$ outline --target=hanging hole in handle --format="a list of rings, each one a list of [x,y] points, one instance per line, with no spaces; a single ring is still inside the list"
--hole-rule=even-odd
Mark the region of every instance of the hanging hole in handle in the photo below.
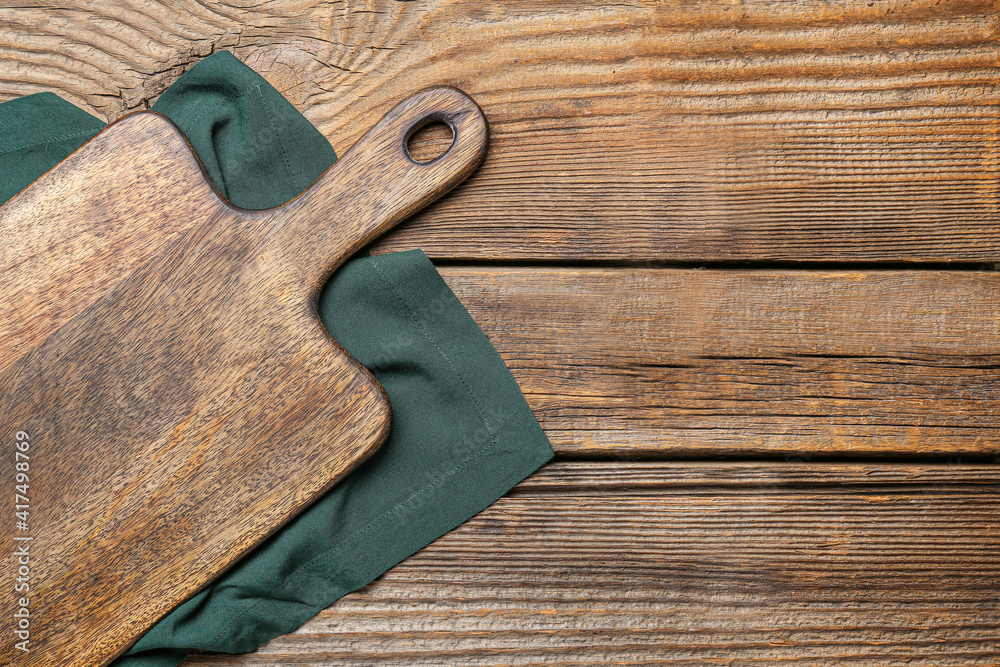
[[[427,164],[436,160],[446,153],[454,143],[455,133],[452,127],[440,117],[430,117],[412,128],[408,134],[405,144],[407,154],[410,159],[419,164]]]

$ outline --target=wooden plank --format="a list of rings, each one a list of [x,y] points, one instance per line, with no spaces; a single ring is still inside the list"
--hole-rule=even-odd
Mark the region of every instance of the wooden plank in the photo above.
[[[453,83],[481,102],[493,127],[493,149],[482,170],[455,193],[386,238],[379,251],[421,247],[437,258],[627,260],[996,261],[1000,247],[997,116],[1000,95],[995,3],[989,0],[889,2],[787,2],[783,0],[601,3],[586,1],[492,3],[470,0],[336,2],[332,0],[266,1],[239,8],[188,0],[163,4],[146,0],[48,1],[0,11],[0,100],[48,89],[107,119],[146,105],[192,64],[215,49],[228,48],[261,72],[343,151],[399,99],[425,85]]]
[[[481,514],[396,567],[373,584],[333,604],[300,629],[243,656],[201,654],[190,656],[184,666],[457,665],[672,665],[677,664],[802,665],[995,665],[1000,652],[1000,530],[1000,469],[995,466],[897,466],[734,463],[558,463],[547,466]]]
[[[1000,274],[993,272],[921,271],[879,271],[707,270],[607,268],[603,269],[445,266],[439,270],[508,364],[538,419],[559,453],[577,456],[643,456],[760,455],[810,458],[817,455],[1000,455],[1000,321],[996,316],[1000,292]]]

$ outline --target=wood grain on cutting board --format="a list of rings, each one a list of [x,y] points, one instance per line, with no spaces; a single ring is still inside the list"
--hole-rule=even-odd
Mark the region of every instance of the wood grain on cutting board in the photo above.
[[[0,268],[3,276],[0,291],[0,371],[6,368],[187,230],[192,224],[209,216],[218,202],[180,131],[162,115],[141,112],[121,119],[112,130],[101,133],[45,174],[46,187],[26,189],[3,205],[0,220]],[[122,145],[130,148],[128,156],[122,154]],[[132,165],[124,161],[138,157]]]

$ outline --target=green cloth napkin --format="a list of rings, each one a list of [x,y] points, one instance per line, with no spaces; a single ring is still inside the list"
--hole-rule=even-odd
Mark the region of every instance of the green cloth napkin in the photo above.
[[[479,512],[552,457],[553,451],[503,361],[421,250],[376,256],[356,256],[339,269],[323,289],[318,307],[323,322],[335,339],[382,383],[393,407],[389,439],[372,458],[214,582],[159,621],[113,665],[117,667],[174,667],[193,649],[235,653],[249,651],[273,637],[290,632],[340,597],[366,584],[403,559]],[[244,208],[267,208],[283,203],[302,191],[337,159],[327,140],[261,77],[228,52],[218,52],[196,64],[160,97],[153,108],[176,122],[194,148],[215,186],[233,203]],[[0,200],[4,202],[103,128],[104,124],[53,94],[44,92],[0,104]]]

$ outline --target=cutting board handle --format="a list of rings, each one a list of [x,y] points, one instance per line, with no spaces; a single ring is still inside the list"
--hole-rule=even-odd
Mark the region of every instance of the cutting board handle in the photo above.
[[[439,197],[466,178],[481,162],[487,151],[488,125],[482,110],[468,95],[453,87],[433,87],[418,92],[397,105],[306,191],[283,206],[265,212],[268,245],[293,264],[288,267],[302,278],[302,284],[310,295],[315,296],[332,271],[349,256],[400,221]],[[408,141],[416,131],[435,120],[449,125],[453,135],[451,146],[437,158],[424,162],[415,161],[408,152]]]

